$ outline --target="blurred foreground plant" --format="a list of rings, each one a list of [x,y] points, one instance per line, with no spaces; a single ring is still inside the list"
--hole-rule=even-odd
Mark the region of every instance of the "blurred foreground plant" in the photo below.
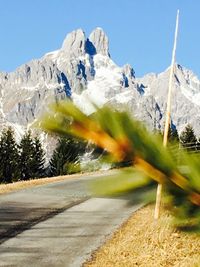
[[[167,205],[176,217],[176,226],[185,230],[200,230],[200,171],[199,156],[188,154],[182,151],[178,151],[178,160],[176,156],[177,152],[169,147],[164,149],[160,136],[147,131],[143,124],[133,119],[128,113],[115,111],[107,107],[100,108],[94,114],[87,116],[82,112],[70,101],[62,101],[50,106],[49,112],[44,115],[39,122],[39,126],[47,131],[65,135],[75,136],[89,141],[104,149],[109,153],[103,158],[110,162],[129,162],[133,167],[129,169],[121,170],[114,176],[108,177],[95,182],[94,190],[98,193],[103,194],[124,194],[134,192],[139,189],[143,197],[142,188],[146,192],[157,182],[163,184],[166,194]]]

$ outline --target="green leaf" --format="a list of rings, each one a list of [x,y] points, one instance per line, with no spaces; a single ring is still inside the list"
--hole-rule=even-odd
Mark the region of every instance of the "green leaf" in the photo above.
[[[91,186],[92,190],[97,194],[104,195],[136,194],[139,190],[142,199],[148,190],[150,199],[152,199],[152,189],[156,181],[163,182],[165,190],[167,195],[168,203],[178,220],[182,221],[183,225],[187,219],[191,219],[193,225],[195,221],[198,226],[200,203],[200,171],[199,156],[193,155],[189,155],[185,152],[178,149],[178,146],[171,144],[167,148],[163,147],[162,141],[159,135],[149,132],[144,125],[125,112],[119,112],[108,107],[98,108],[94,114],[87,116],[81,111],[71,102],[61,101],[60,103],[52,105],[49,111],[39,124],[42,128],[52,132],[67,135],[73,135],[90,140],[103,149],[110,153],[110,156],[102,156],[102,159],[114,163],[124,161],[129,162],[134,166],[129,169],[125,169],[121,172],[117,172],[114,176],[107,176],[104,178],[95,180]]]

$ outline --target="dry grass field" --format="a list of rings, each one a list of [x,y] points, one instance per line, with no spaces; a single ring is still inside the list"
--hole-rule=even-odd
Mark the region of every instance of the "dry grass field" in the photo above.
[[[172,219],[168,212],[162,211],[161,217],[157,223],[153,221],[153,206],[148,206],[139,210],[135,213],[132,216],[102,247],[93,254],[92,259],[84,264],[84,267],[131,267],[135,266],[148,267],[195,267],[200,267],[200,235],[196,234],[188,234],[176,231],[171,225],[171,221]]]
[[[0,184],[0,194],[3,194],[19,190],[35,186],[40,185],[46,184],[54,182],[62,181],[68,179],[72,179],[82,177],[87,175],[88,176],[97,174],[101,174],[104,172],[102,171],[95,171],[97,172],[83,173],[85,174],[81,173],[76,174],[68,175],[53,177],[48,177],[39,179],[35,179],[24,181],[20,181],[7,184]]]
[[[77,177],[81,175],[67,175],[65,176],[61,176],[48,178],[35,179],[24,181],[20,181],[7,184],[0,184],[0,194],[3,194],[22,189],[28,188],[33,186],[45,184],[53,182],[60,181],[73,178],[73,177]]]

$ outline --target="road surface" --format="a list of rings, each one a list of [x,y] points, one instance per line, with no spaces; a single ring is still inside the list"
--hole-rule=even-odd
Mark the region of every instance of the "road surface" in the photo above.
[[[3,195],[0,196],[0,266],[38,267],[49,266],[56,266],[77,267],[81,266],[84,261],[90,257],[91,253],[101,245],[109,235],[123,223],[134,211],[138,209],[141,205],[128,205],[128,200],[121,198],[92,198],[87,188],[87,184],[90,179],[101,179],[90,176],[86,176],[79,178],[75,178],[67,180],[34,187]]]

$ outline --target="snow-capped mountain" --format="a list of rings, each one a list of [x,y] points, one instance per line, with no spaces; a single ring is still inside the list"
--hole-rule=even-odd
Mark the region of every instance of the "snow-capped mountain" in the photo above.
[[[67,35],[60,49],[46,54],[41,59],[33,60],[19,67],[15,72],[9,73],[0,72],[0,124],[5,125],[11,125],[20,136],[26,128],[30,126],[35,119],[42,113],[50,102],[69,97],[87,114],[93,112],[93,106],[89,103],[94,102],[98,105],[110,104],[120,109],[128,109],[134,116],[143,121],[151,128],[162,128],[164,121],[164,115],[166,108],[166,103],[169,74],[169,69],[159,74],[148,74],[141,78],[136,78],[133,68],[129,65],[122,67],[117,66],[111,58],[109,52],[108,38],[101,28],[96,28],[87,39],[83,30],[79,29]],[[174,81],[172,111],[172,122],[180,132],[188,122],[193,126],[197,134],[200,135],[200,81],[192,72],[176,64]]]

